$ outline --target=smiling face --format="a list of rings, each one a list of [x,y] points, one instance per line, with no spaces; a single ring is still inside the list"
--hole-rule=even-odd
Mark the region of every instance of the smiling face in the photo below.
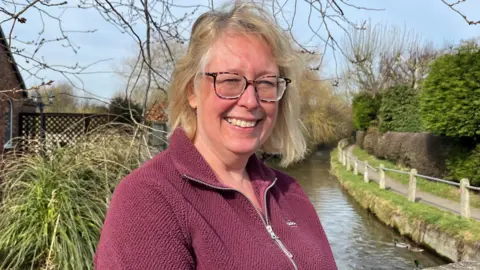
[[[197,88],[189,98],[190,107],[197,109],[197,130],[195,136],[194,143],[200,151],[207,148],[209,153],[214,154],[218,157],[227,157],[234,156],[247,158],[263,145],[272,132],[277,117],[278,107],[278,102],[268,103],[259,100],[253,86],[249,85],[240,98],[232,100],[224,99],[217,96],[214,89],[214,81],[213,77],[202,75],[198,78]],[[204,72],[232,72],[244,76],[249,80],[254,80],[266,75],[279,76],[279,70],[270,48],[265,42],[253,35],[236,35],[226,34],[217,40],[211,49],[207,64]]]

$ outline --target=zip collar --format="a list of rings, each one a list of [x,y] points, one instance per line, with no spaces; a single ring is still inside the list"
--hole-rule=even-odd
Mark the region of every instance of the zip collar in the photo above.
[[[167,151],[169,152],[173,163],[176,169],[181,175],[198,180],[211,187],[221,189],[229,189],[229,187],[221,183],[212,169],[184,132],[183,128],[179,127],[173,133],[170,139],[170,145]],[[254,153],[249,159],[247,163],[247,171],[252,182],[258,189],[263,189],[273,183],[276,177],[275,173],[258,159]]]

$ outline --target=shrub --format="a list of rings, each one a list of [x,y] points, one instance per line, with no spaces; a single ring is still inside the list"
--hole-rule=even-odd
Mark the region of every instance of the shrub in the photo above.
[[[457,49],[455,53],[443,55],[434,61],[429,74],[425,81],[420,103],[421,113],[426,129],[436,134],[454,137],[472,137],[480,135],[480,52],[479,46],[469,45],[465,45]]]
[[[380,135],[379,134],[377,141],[377,143],[374,147],[374,154],[377,158],[381,159],[385,159],[386,157],[386,146],[388,143],[384,136]]]
[[[364,149],[370,154],[375,155],[375,148],[378,143],[378,139],[379,135],[378,130],[375,128],[370,128],[367,133],[364,140]]]
[[[398,162],[403,165],[410,168],[415,168],[418,172],[429,176],[442,177],[445,172],[445,156],[442,138],[429,133],[410,133],[402,143],[400,158]]]
[[[119,180],[141,164],[145,150],[140,147],[139,140],[135,140],[114,129],[103,129],[94,134],[79,138],[76,144],[57,149],[50,155],[44,157],[34,154],[23,155],[3,161],[4,169],[0,175],[5,180],[0,189],[3,201],[0,207],[0,257],[0,269],[80,269],[93,269],[93,258],[111,195]]]
[[[400,132],[418,132],[422,131],[421,119],[420,116],[418,91],[405,85],[399,85],[386,89],[382,94],[382,100],[379,112],[379,127],[381,132],[393,131]]]
[[[377,129],[371,128],[365,137],[364,144],[364,149],[370,154],[380,159],[386,159],[403,166],[416,169],[419,173],[431,176],[441,177],[446,173],[445,160],[445,148],[443,138],[429,133],[405,133],[389,132],[381,136]]]
[[[361,92],[354,97],[352,102],[353,114],[354,127],[358,130],[367,130],[368,127],[375,126],[377,115],[380,105],[381,99],[379,95],[373,96],[366,92]]]
[[[449,146],[447,161],[446,159],[446,164],[448,171],[447,177],[450,179],[459,180],[463,178],[469,179],[471,185],[480,186],[480,144],[478,144],[473,148],[459,144],[458,143],[453,146]]]
[[[356,145],[360,147],[362,150],[363,148],[363,146],[366,133],[365,131],[357,131],[356,134]]]
[[[112,99],[109,105],[109,113],[117,117],[116,122],[118,122],[130,124],[134,124],[133,118],[136,122],[140,122],[142,118],[142,106],[139,104],[125,98],[118,96]]]
[[[399,161],[402,154],[402,145],[407,139],[411,134],[412,133],[394,132],[387,132],[387,133],[383,135],[384,140],[385,144],[383,146],[385,154],[384,153],[384,158],[394,162],[398,162]]]

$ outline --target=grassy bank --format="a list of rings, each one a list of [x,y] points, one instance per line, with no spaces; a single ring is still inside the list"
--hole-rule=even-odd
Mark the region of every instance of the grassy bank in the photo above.
[[[421,243],[422,231],[428,228],[437,230],[448,234],[464,244],[469,244],[477,247],[480,243],[480,223],[469,219],[464,219],[460,217],[425,204],[409,202],[406,197],[387,190],[380,190],[376,182],[364,183],[362,174],[356,176],[351,172],[345,170],[336,158],[338,150],[334,150],[331,155],[331,168],[332,172],[338,179],[349,193],[365,208],[370,210],[383,222],[392,227],[396,227],[403,235],[405,232],[399,224],[403,224],[412,228],[418,228],[417,231],[409,236],[416,242]]]
[[[460,188],[443,183],[430,181],[419,177],[417,177],[417,190],[430,193],[437,196],[444,198],[449,199],[453,201],[460,202]],[[361,149],[357,146],[355,146],[353,152],[354,155],[357,156],[360,161],[368,161],[371,166],[377,167],[381,164],[384,164],[384,167],[399,170],[407,171],[410,169],[403,168],[387,160],[380,160],[373,156],[368,154],[366,151]],[[409,182],[409,176],[407,175],[393,172],[385,171],[385,175],[390,177],[407,186]],[[470,191],[470,202],[471,206],[476,208],[480,208],[480,196]]]

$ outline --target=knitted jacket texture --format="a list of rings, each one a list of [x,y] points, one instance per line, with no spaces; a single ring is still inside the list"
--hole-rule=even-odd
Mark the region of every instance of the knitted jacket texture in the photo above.
[[[337,269],[330,246],[315,209],[298,183],[291,177],[277,170],[269,168],[253,154],[247,164],[247,169],[258,200],[263,209],[257,210],[243,194],[221,183],[213,171],[180,127],[171,136],[169,148],[159,154],[123,179],[116,188],[109,206],[94,260],[95,268],[101,270],[146,269],[270,269],[274,270],[291,269]]]

